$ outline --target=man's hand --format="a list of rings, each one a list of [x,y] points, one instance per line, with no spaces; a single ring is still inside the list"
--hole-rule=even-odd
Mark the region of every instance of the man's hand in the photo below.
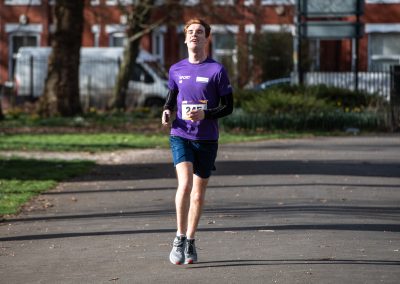
[[[162,125],[166,126],[169,125],[171,118],[171,111],[167,109],[168,110],[164,110],[162,114]]]
[[[196,110],[192,110],[189,114],[188,117],[189,115],[190,120],[195,121],[199,121],[204,119],[205,117],[205,115],[204,110],[200,109]]]

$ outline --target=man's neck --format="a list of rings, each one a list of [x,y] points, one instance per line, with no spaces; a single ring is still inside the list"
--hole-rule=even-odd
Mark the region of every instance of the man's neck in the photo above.
[[[207,55],[205,51],[190,51],[189,49],[189,55],[188,59],[190,63],[194,64],[198,64],[206,60],[207,59]]]

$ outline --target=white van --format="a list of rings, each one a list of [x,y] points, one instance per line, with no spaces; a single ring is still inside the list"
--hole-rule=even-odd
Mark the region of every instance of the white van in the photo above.
[[[80,81],[80,96],[82,103],[86,106],[105,107],[110,98],[112,97],[120,64],[122,60],[123,52],[123,47],[118,47],[104,48],[100,47],[90,48],[82,47],[81,50],[79,83]],[[166,73],[158,63],[155,57],[144,50],[140,50],[136,63],[131,73],[131,77],[128,85],[127,98],[126,104],[128,108],[136,106],[148,106],[150,107],[163,105],[167,94],[167,78]],[[16,55],[15,74],[15,87],[17,96],[28,96],[31,98],[37,98],[43,94],[48,65],[48,58],[51,52],[51,47],[21,47]]]

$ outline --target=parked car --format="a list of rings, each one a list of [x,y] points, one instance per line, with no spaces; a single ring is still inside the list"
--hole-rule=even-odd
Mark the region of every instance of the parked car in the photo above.
[[[82,47],[81,52],[79,75],[80,95],[82,102],[95,106],[101,107],[105,105],[113,94],[116,81],[123,54],[123,48],[119,47],[102,48],[104,47],[90,48]],[[148,106],[150,107],[163,105],[167,94],[167,76],[165,71],[159,65],[156,58],[151,54],[144,50],[140,50],[135,66],[131,72],[127,95],[127,106]],[[16,57],[15,74],[15,87],[17,96],[28,96],[32,98],[37,98],[43,94],[48,65],[48,58],[51,52],[51,47],[23,47],[19,49]]]
[[[275,86],[284,85],[290,85],[292,80],[290,77],[285,77],[283,78],[275,79],[266,81],[259,84],[253,87],[255,88],[252,89],[258,90],[262,90],[270,88]]]

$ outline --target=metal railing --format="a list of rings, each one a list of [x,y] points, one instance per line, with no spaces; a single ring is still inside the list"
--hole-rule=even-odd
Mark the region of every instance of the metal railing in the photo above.
[[[304,78],[304,84],[309,85],[313,85],[324,84],[324,85],[342,88],[353,90],[355,90],[355,72],[306,72]],[[366,92],[370,94],[378,94],[384,97],[389,101],[390,95],[390,71],[376,71],[374,72],[358,72],[358,90]]]

